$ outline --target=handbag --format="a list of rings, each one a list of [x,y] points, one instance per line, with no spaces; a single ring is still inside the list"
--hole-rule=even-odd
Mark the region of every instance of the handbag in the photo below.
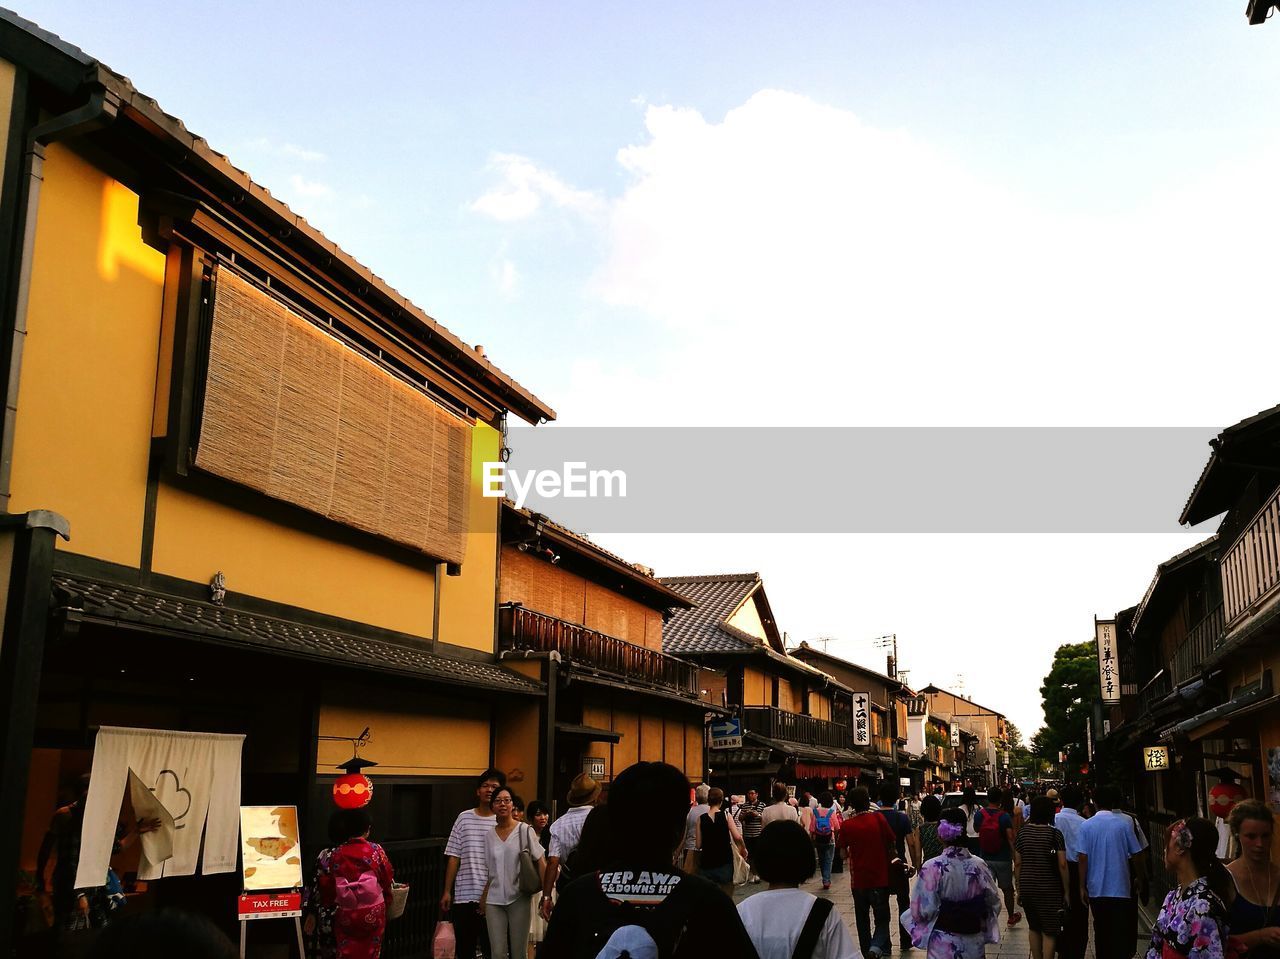
[[[542,890],[542,879],[531,851],[530,842],[530,829],[528,825],[522,824],[524,844],[518,855],[518,890],[525,895],[531,895]]]
[[[730,842],[733,862],[733,881],[735,885],[740,885],[745,883],[749,880],[750,874],[750,867],[739,851],[736,843]]]

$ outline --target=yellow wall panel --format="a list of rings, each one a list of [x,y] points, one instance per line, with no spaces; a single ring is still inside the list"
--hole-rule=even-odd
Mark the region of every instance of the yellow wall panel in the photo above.
[[[497,698],[495,713],[495,742],[494,765],[506,774],[510,785],[521,795],[530,799],[539,795],[539,737],[542,700],[523,697]]]
[[[754,597],[747,600],[741,608],[732,615],[728,621],[729,624],[763,641],[767,639],[767,634],[755,602]]]
[[[495,643],[498,561],[498,532],[500,499],[483,497],[482,475],[483,463],[497,461],[501,442],[501,433],[483,424],[478,424],[472,429],[470,531],[461,576],[445,576],[441,591],[440,642],[488,652],[495,651]]]
[[[371,740],[362,752],[380,764],[369,775],[480,775],[489,765],[490,721],[486,704],[439,697],[422,697],[420,707],[415,711],[407,701],[396,708],[374,707],[373,702],[385,701],[385,696],[370,688],[367,702],[354,702],[344,693],[339,702],[327,702],[320,708],[319,736],[357,736],[366,725],[370,728]],[[319,740],[317,756],[317,773],[334,774],[335,765],[352,757],[350,743]]]
[[[659,761],[663,759],[664,746],[663,737],[664,731],[661,717],[646,715],[641,715],[640,748],[640,759],[644,761]]]
[[[703,727],[699,724],[691,723],[685,726],[685,762],[684,769],[691,782],[696,783],[701,781],[705,771],[704,764],[704,752],[705,736]]]
[[[664,748],[664,761],[680,769],[684,770],[685,748],[685,733],[684,724],[679,718],[667,717],[665,721]]]
[[[70,520],[72,537],[67,550],[131,566],[139,565],[165,266],[165,257],[143,243],[137,222],[138,196],[65,147],[56,144],[48,149],[34,243],[34,254],[14,444],[10,512],[46,507],[60,512]]]
[[[613,763],[619,771],[639,761],[640,718],[637,713],[621,709],[614,711],[614,731],[619,733],[621,738],[613,749]]]
[[[5,60],[0,60],[0,132],[7,138],[12,116],[12,105],[16,72],[14,65]],[[0,153],[0,179],[3,178],[6,158],[2,150]]]
[[[428,638],[432,627],[433,577],[431,568],[418,568],[214,502],[161,482],[157,500],[153,568],[156,572],[196,582],[208,582],[216,572],[223,571],[231,591]]]
[[[743,692],[744,706],[765,706],[772,705],[772,691],[770,679],[760,671],[748,667],[744,669]]]

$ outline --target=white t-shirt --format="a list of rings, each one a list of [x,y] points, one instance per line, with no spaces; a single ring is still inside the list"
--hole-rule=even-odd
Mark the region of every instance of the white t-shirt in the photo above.
[[[454,885],[453,898],[456,903],[479,902],[488,874],[486,864],[488,836],[493,832],[496,821],[496,816],[479,816],[473,810],[469,809],[459,814],[452,828],[443,854],[458,858],[460,862]]]
[[[781,820],[800,821],[800,815],[796,808],[786,803],[775,802],[766,807],[761,816],[762,828],[772,822]]]
[[[521,851],[528,847],[535,861],[542,859],[545,853],[533,829],[522,822],[504,840],[499,837],[496,827],[490,831],[487,843],[486,866],[490,882],[487,903],[497,905],[508,905],[525,896],[518,888],[519,856]]]
[[[763,890],[749,896],[738,905],[738,911],[748,935],[755,945],[761,959],[791,959],[802,929],[816,896],[799,889]],[[855,948],[837,909],[832,909],[819,936],[812,959],[864,959],[859,950]]]

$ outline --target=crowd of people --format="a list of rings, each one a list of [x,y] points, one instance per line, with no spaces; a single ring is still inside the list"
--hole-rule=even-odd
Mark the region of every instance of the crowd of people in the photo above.
[[[524,831],[507,809],[514,798],[491,769],[477,785],[477,806],[460,814],[447,845],[446,889],[440,903],[454,924],[457,956],[515,957],[534,951],[541,959],[729,955],[767,959],[883,959],[897,936],[900,953],[920,949],[931,959],[980,959],[1005,929],[1027,923],[1032,959],[1083,959],[1092,932],[1095,959],[1132,959],[1138,950],[1138,901],[1148,898],[1147,838],[1137,818],[1124,810],[1118,788],[1104,785],[1088,795],[1073,784],[1037,792],[1016,788],[905,796],[894,783],[869,783],[842,793],[796,791],[780,783],[736,797],[704,784],[691,791],[683,772],[665,764],[640,762],[617,775],[603,804],[601,786],[585,774],[573,780],[565,813],[549,824],[545,805],[531,803]],[[1240,855],[1228,864],[1219,859],[1219,831],[1211,822],[1191,816],[1166,830],[1162,864],[1177,883],[1159,910],[1144,959],[1280,959],[1280,868],[1271,861],[1273,816],[1266,804],[1245,800],[1231,813],[1230,828]],[[848,876],[854,904],[853,936],[824,892],[840,872]],[[733,908],[736,884],[765,884]],[[521,882],[522,852],[541,881]]]

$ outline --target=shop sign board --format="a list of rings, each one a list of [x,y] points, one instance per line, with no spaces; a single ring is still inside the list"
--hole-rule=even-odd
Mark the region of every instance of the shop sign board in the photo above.
[[[300,888],[303,883],[297,808],[293,806],[240,806],[241,834],[242,888],[246,893],[258,890],[274,890]]]
[[[1108,705],[1119,704],[1121,700],[1121,679],[1117,654],[1115,620],[1099,620],[1095,618],[1095,631],[1099,664],[1099,677],[1102,703]]]
[[[238,918],[242,921],[262,919],[301,917],[302,895],[299,891],[286,892],[247,893],[238,897]]]
[[[869,705],[870,701],[869,692],[863,691],[854,693],[853,697],[854,711],[854,745],[859,746],[868,746],[870,741]]]
[[[605,759],[602,757],[594,757],[588,756],[583,758],[582,763],[582,772],[598,781],[605,776]]]
[[[1150,746],[1143,749],[1145,771],[1164,771],[1170,768],[1168,747],[1162,746]]]
[[[711,749],[742,749],[743,739],[741,720],[736,717],[725,717],[713,720],[709,724],[711,743]]]

